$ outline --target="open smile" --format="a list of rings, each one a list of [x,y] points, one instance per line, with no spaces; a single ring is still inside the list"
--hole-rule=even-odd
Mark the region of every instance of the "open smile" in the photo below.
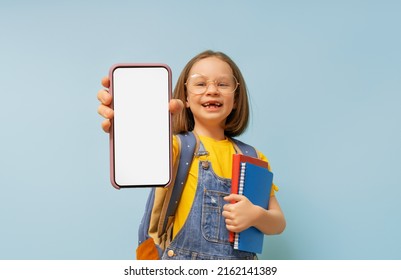
[[[206,108],[218,108],[222,106],[222,103],[218,102],[205,102],[207,103],[203,103],[202,106]]]

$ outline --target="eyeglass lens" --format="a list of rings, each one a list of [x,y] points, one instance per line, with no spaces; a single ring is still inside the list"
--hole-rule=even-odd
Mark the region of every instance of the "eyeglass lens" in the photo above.
[[[189,77],[186,84],[189,91],[195,94],[202,94],[206,92],[211,83],[213,84],[220,94],[233,94],[238,86],[238,82],[234,76],[224,76],[220,77],[214,81],[209,79],[205,76],[199,74],[195,74]]]

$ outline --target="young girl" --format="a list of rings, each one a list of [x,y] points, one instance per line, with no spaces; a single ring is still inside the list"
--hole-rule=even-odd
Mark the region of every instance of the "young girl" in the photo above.
[[[163,255],[163,259],[256,259],[256,254],[233,249],[232,244],[228,241],[229,231],[240,232],[252,226],[269,235],[282,233],[286,225],[285,219],[274,193],[277,188],[273,183],[268,210],[252,204],[244,195],[230,194],[232,165],[232,155],[236,153],[234,146],[230,138],[241,134],[247,127],[249,115],[249,109],[246,86],[242,74],[237,66],[228,56],[220,52],[206,51],[196,56],[187,63],[178,80],[174,92],[174,96],[169,105],[170,111],[173,115],[173,133],[192,131],[198,136],[208,154],[202,158],[194,157],[184,189],[176,212],[173,229],[173,239]],[[202,208],[207,192],[214,192],[223,193],[222,210],[216,213],[226,223],[216,223],[202,217]],[[113,111],[110,107],[112,97],[107,90],[100,90],[97,97],[102,103],[98,109],[99,114],[106,118],[102,124],[103,131],[109,132],[110,127],[110,121],[113,117]],[[175,135],[173,141],[173,161],[176,160],[178,145]],[[102,85],[108,88],[110,84],[108,78],[103,78]],[[262,153],[258,152],[258,157],[266,161],[268,160]],[[211,232],[219,232],[217,238],[209,236]],[[200,161],[208,161],[207,167],[200,165]],[[236,203],[229,203],[233,199]]]

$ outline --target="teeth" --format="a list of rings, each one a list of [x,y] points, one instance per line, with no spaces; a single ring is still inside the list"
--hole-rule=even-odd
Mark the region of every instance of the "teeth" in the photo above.
[[[206,103],[202,105],[205,106],[207,107],[208,106],[221,106],[221,103]]]

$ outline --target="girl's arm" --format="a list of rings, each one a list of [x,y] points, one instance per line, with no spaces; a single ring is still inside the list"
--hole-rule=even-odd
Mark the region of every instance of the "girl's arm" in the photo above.
[[[286,226],[286,222],[283,213],[275,196],[270,196],[269,209],[267,210],[259,206],[252,204],[244,195],[231,194],[223,199],[229,202],[233,200],[237,202],[233,204],[229,203],[224,205],[222,214],[225,218],[227,230],[234,232],[240,232],[252,226],[256,227],[263,233],[268,235],[279,234],[283,232]]]

